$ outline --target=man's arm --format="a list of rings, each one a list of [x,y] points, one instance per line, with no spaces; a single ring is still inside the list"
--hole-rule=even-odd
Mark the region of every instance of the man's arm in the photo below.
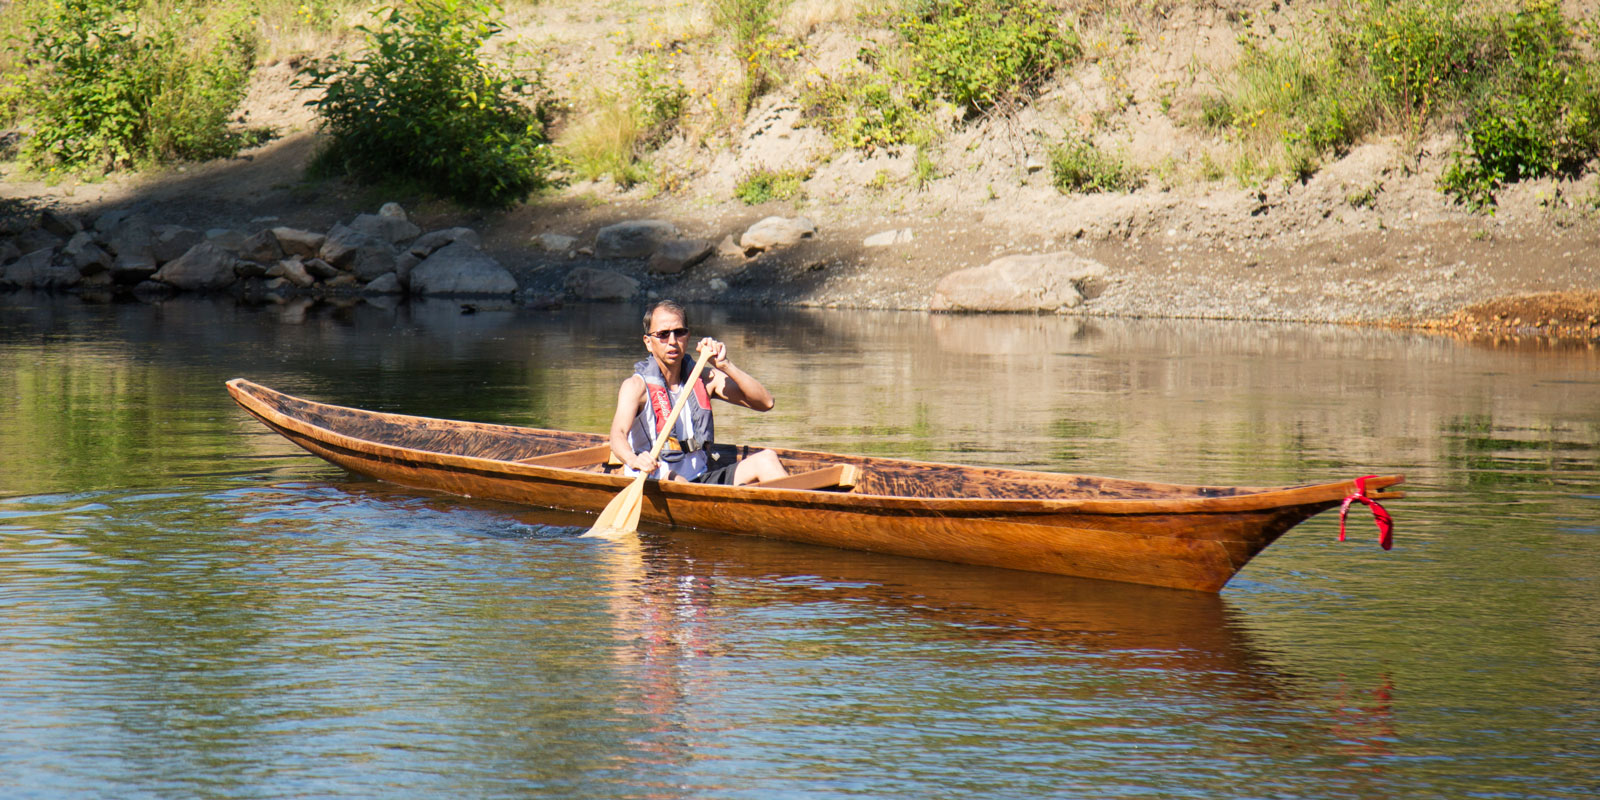
[[[609,441],[612,452],[624,463],[641,472],[652,473],[656,466],[654,459],[649,458],[649,453],[635,454],[628,440],[628,433],[645,400],[645,384],[643,379],[636,374],[624,381],[619,391],[617,405],[611,425]]]
[[[774,399],[763,385],[728,359],[726,344],[719,341],[708,339],[713,349],[710,366],[716,371],[708,382],[708,389],[714,395],[728,402],[762,412],[771,410],[775,405]]]

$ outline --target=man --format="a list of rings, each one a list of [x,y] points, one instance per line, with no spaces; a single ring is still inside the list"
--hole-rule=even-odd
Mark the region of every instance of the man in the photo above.
[[[708,448],[714,436],[710,397],[763,412],[773,409],[775,401],[763,385],[729,360],[725,344],[709,337],[701,340],[696,352],[690,352],[685,309],[671,300],[660,300],[647,307],[644,316],[644,344],[651,357],[634,365],[634,374],[622,383],[610,432],[610,449],[627,465],[627,474],[655,473],[657,478],[733,486],[769,480],[787,475],[775,452],[769,449],[730,464],[712,461]],[[673,439],[662,448],[659,464],[649,456],[658,432],[683,390],[694,392],[671,432]],[[711,350],[711,359],[694,386],[684,389],[683,379],[704,347]]]

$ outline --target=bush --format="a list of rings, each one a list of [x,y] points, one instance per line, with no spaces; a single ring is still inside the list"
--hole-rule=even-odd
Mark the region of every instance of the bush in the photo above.
[[[801,96],[810,116],[842,146],[863,149],[927,143],[932,137],[932,119],[940,103],[951,103],[965,119],[978,116],[1009,100],[1036,90],[1078,51],[1074,33],[1059,28],[1060,13],[1044,0],[917,0],[897,24],[898,41],[861,51],[862,67],[822,80]]]
[[[1089,138],[1082,136],[1068,136],[1063,141],[1050,147],[1048,152],[1053,184],[1063,195],[1073,193],[1122,192],[1137,188],[1141,181],[1136,171],[1120,159],[1101,150]]]
[[[677,127],[683,115],[688,93],[659,52],[652,50],[627,61],[627,84],[621,92],[598,92],[584,115],[564,132],[560,147],[578,177],[588,180],[609,176],[620,186],[629,187],[650,178],[651,169],[639,160],[645,151],[665,140]]]
[[[188,14],[170,12],[145,31],[138,0],[60,0],[27,24],[27,40],[35,65],[22,77],[13,103],[32,119],[35,131],[23,147],[23,157],[36,167],[107,171],[144,162],[212,158],[231,155],[260,137],[230,131],[227,120],[244,96],[254,59],[254,40],[246,19],[235,15],[207,25],[199,10]]]
[[[500,30],[498,5],[488,0],[420,0],[382,10],[376,28],[362,27],[368,47],[359,59],[337,57],[302,69],[307,84],[324,92],[314,103],[330,140],[312,164],[317,174],[345,174],[370,183],[400,179],[466,204],[506,206],[547,185],[554,159],[546,135],[547,122],[541,82],[515,77],[481,60],[478,53],[485,41]]]
[[[801,184],[810,177],[809,171],[792,169],[784,170],[759,169],[748,173],[740,179],[734,191],[735,197],[748,205],[755,205],[773,200],[787,200],[798,196],[801,191]]]

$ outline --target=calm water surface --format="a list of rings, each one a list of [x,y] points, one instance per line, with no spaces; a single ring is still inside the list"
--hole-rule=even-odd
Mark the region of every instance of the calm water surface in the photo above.
[[[618,383],[642,352],[632,308],[461,314],[458,306],[249,309],[212,301],[100,306],[0,294],[0,795],[9,798],[559,797],[700,798],[847,797],[1592,797],[1600,787],[1600,361],[1594,349],[1471,345],[1402,333],[1310,327],[754,310],[697,310],[696,333],[716,335],[780,400],[766,416],[721,406],[721,438],[804,448],[1186,482],[1271,485],[1405,471],[1411,496],[1390,506],[1400,522],[1394,551],[1380,551],[1369,517],[1357,516],[1343,544],[1331,513],[1299,527],[1213,596],[923,562],[704,533],[647,529],[632,547],[578,540],[587,518],[418,493],[360,479],[298,451],[232,405],[221,382],[237,375],[312,398],[382,410],[592,431],[606,428]]]

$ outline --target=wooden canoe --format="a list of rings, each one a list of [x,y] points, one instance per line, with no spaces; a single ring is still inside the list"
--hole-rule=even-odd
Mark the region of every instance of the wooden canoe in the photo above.
[[[1217,593],[1248,561],[1298,523],[1335,506],[1357,489],[1352,481],[1285,487],[1186,486],[1072,475],[775,449],[792,476],[782,484],[734,487],[648,481],[641,518],[650,522],[907,556]],[[543,507],[596,513],[632,480],[609,465],[605,436],[373,412],[295,398],[240,378],[226,384],[241,407],[307,451],[355,473],[408,487]],[[1368,497],[1382,500],[1402,497],[1404,493],[1378,491],[1404,481],[1393,475],[1368,480]],[[758,448],[719,444],[717,450],[743,458]]]

